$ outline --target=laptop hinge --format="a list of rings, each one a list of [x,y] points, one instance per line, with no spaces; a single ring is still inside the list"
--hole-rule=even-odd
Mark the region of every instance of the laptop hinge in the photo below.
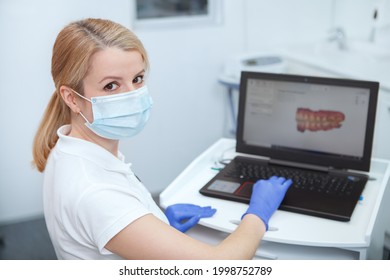
[[[299,168],[314,170],[325,172],[327,172],[331,170],[327,167],[309,164],[300,163],[288,161],[278,160],[274,159],[270,159],[269,162],[271,164],[286,166],[294,167]]]
[[[350,173],[351,172],[346,169],[338,169],[331,167],[328,168],[329,173],[338,174],[342,174],[342,175]]]
[[[271,164],[287,166],[299,168],[314,170],[323,172],[327,172],[335,174],[344,174],[349,173],[351,172],[346,169],[337,169],[332,167],[328,167],[315,165],[286,161],[281,160],[269,159],[269,163]]]

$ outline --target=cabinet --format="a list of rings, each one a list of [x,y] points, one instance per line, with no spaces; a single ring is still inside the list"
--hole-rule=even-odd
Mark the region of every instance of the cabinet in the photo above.
[[[380,82],[372,156],[374,165],[372,165],[370,172],[374,179],[368,184],[364,194],[365,200],[357,209],[355,216],[359,216],[359,219],[370,216],[368,224],[351,225],[362,221],[356,221],[350,223],[350,227],[342,228],[337,235],[335,224],[323,226],[323,231],[314,233],[312,229],[308,230],[313,235],[305,235],[306,242],[303,238],[299,240],[288,240],[283,238],[276,240],[275,233],[268,233],[255,257],[265,259],[290,259],[294,258],[301,259],[382,259],[383,248],[390,233],[390,190],[388,186],[389,169],[380,167],[379,162],[387,163],[390,158],[390,113],[390,79],[385,75],[383,69],[390,67],[390,61],[379,61],[364,68],[364,62],[358,63],[354,60],[352,64],[350,60],[340,61],[330,60],[325,57],[310,58],[306,54],[300,55],[288,51],[281,53],[287,64],[286,72],[290,74],[343,78],[378,81]],[[206,237],[210,243],[215,243],[223,238],[224,233],[217,230],[229,227],[206,222],[205,227],[200,226],[192,230],[189,234],[193,234],[198,237]],[[344,241],[327,239],[333,234],[340,237],[345,236]],[[367,207],[367,202],[371,203],[376,200],[373,213]],[[353,237],[360,229],[363,239]],[[289,236],[293,235],[296,226],[289,229]],[[314,221],[308,221],[301,224],[303,228]],[[329,232],[329,236],[318,237],[324,232]],[[374,190],[379,191],[372,197],[369,193]],[[226,83],[227,88],[233,88],[232,84]],[[199,182],[198,187],[202,186],[206,182]],[[381,174],[385,177],[380,181]],[[200,195],[193,193],[194,197]],[[300,223],[300,218],[295,221]],[[291,216],[286,220],[292,220]],[[350,232],[346,237],[346,232]],[[303,233],[299,232],[297,236]]]
[[[381,259],[383,255],[383,249],[386,229],[389,225],[388,213],[389,209],[389,192],[388,184],[390,173],[390,162],[385,160],[373,159],[371,165],[370,178],[363,193],[364,199],[357,205],[349,222],[341,222],[283,211],[276,211],[269,222],[273,229],[266,233],[261,244],[256,253],[256,258],[265,259]],[[214,168],[216,159],[223,155],[231,159],[238,154],[234,150],[235,143],[234,139],[220,139],[195,159],[189,165],[160,195],[160,204],[163,208],[176,203],[191,203],[204,206],[209,205],[217,209],[217,213],[211,218],[201,219],[200,225],[187,233],[193,237],[210,244],[216,244],[222,241],[228,234],[236,229],[237,223],[247,208],[247,204],[223,200],[204,196],[199,193],[199,189],[205,185],[217,172]]]
[[[380,83],[380,88],[378,98],[376,119],[372,155],[373,158],[382,158],[388,160],[390,159],[390,89],[389,84],[390,80],[383,78],[381,69],[387,68],[386,61],[378,62],[378,67],[370,68],[377,70],[368,73],[367,77],[354,71],[352,66],[350,71],[338,72],[337,64],[332,67],[317,66],[312,63],[306,63],[300,59],[294,59],[294,55],[287,55],[288,63],[288,72],[294,74],[299,74],[306,75],[349,78],[373,80],[378,80]],[[389,217],[390,209],[390,191],[388,187],[383,194],[382,201],[372,235],[371,248],[377,248],[378,250],[369,249],[367,255],[368,258],[380,258],[380,249],[386,241],[386,236],[390,236],[390,221]],[[349,69],[347,66],[343,69]]]

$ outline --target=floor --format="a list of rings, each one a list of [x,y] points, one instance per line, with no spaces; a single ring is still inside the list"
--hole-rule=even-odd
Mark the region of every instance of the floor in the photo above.
[[[44,217],[23,222],[0,226],[0,234],[1,238],[0,245],[0,260],[50,260],[57,259],[45,224]]]

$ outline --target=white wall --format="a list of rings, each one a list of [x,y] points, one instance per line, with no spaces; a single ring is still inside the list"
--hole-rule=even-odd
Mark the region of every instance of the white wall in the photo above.
[[[222,22],[216,25],[192,27],[179,27],[135,30],[147,48],[151,62],[151,71],[148,84],[155,103],[150,122],[140,135],[121,144],[121,149],[133,166],[134,170],[153,194],[157,194],[168,185],[193,158],[218,138],[226,134],[229,113],[224,89],[216,81],[226,57],[233,53],[316,39],[329,28],[333,0],[277,0],[273,1],[257,0],[222,0]],[[75,0],[0,0],[0,94],[1,98],[0,123],[1,132],[0,143],[0,224],[43,214],[41,195],[42,175],[30,167],[32,140],[43,111],[53,91],[53,85],[50,74],[51,49],[57,34],[62,27],[70,21],[86,17],[99,17],[108,18],[130,27],[132,20],[132,1],[90,0],[79,1]]]
[[[90,16],[97,17],[107,17],[126,25],[130,22],[128,10],[130,4],[124,0],[122,5],[110,5],[112,1],[102,0],[89,0],[85,1],[71,0],[60,1],[42,0],[0,0],[0,94],[1,98],[0,111],[0,126],[1,130],[0,145],[0,223],[21,219],[42,214],[42,202],[41,195],[42,175],[31,167],[32,153],[31,155],[32,140],[44,109],[54,89],[50,73],[51,51],[56,35],[63,26],[72,20]]]
[[[334,10],[334,26],[341,26],[345,31],[348,38],[352,39],[369,40],[371,33],[374,29],[375,34],[373,43],[381,47],[390,47],[390,0],[336,0]],[[373,18],[374,10],[377,10],[378,14],[376,19]]]
[[[259,49],[267,49],[272,50],[274,47],[285,46],[289,44],[299,44],[318,41],[326,35],[330,27],[332,18],[331,15],[333,0],[314,0],[310,1],[304,0],[295,0],[291,1],[281,0],[275,0],[271,1],[265,0],[247,0],[245,27],[248,51],[255,51]]]
[[[217,77],[221,70],[223,61],[229,53],[242,51],[242,7],[236,4],[234,0],[224,1],[222,23],[196,27],[180,26],[167,28],[163,27],[151,30],[143,28],[135,31],[144,43],[151,60],[151,71],[148,84],[154,99],[154,105],[150,122],[142,133],[133,139],[122,143],[122,151],[133,161],[133,169],[149,189],[155,194],[160,193],[196,156],[224,134],[225,123],[224,119],[227,112],[224,88],[218,84]]]
[[[224,58],[228,53],[242,50],[241,6],[235,1],[230,0],[223,4],[223,16],[228,15],[222,24],[195,28],[160,28],[156,30],[135,30],[145,45],[150,55],[151,67],[149,86],[155,102],[150,122],[143,133],[134,139],[123,142],[121,148],[129,161],[133,162],[134,170],[155,195],[168,185],[181,170],[200,152],[224,134],[225,100],[223,89],[217,83],[216,78]],[[0,84],[1,107],[0,114],[1,135],[0,140],[0,224],[43,214],[41,194],[42,175],[30,167],[32,141],[40,119],[54,88],[50,73],[51,49],[57,34],[68,22],[86,17],[99,17],[108,18],[129,27],[132,22],[133,1],[87,0],[83,1],[73,0],[0,0]],[[234,33],[233,41],[226,43]]]

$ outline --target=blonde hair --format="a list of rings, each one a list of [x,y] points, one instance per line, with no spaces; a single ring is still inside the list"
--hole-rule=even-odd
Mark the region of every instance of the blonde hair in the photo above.
[[[98,51],[108,47],[116,47],[126,51],[133,50],[137,50],[143,58],[146,70],[149,66],[147,54],[141,42],[134,33],[123,26],[108,20],[98,19],[85,19],[68,24],[58,35],[53,48],[51,73],[56,89],[49,102],[43,116],[34,139],[33,150],[33,162],[39,171],[43,172],[45,168],[48,156],[58,140],[57,131],[62,125],[70,123],[70,109],[65,103],[60,95],[59,90],[61,86],[66,85],[83,95],[83,81],[88,71],[91,56]]]

